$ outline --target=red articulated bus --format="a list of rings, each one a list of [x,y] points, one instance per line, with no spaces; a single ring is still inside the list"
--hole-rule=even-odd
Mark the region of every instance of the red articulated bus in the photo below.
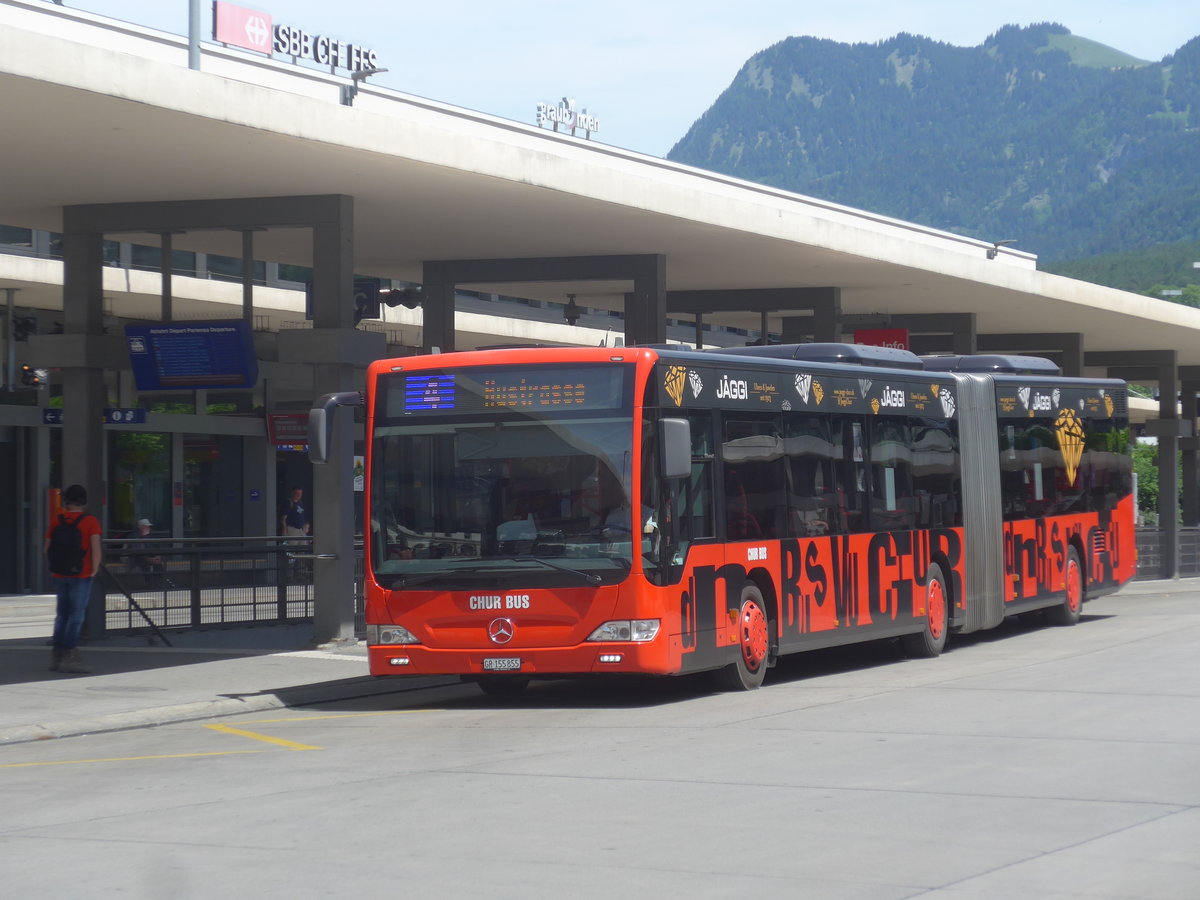
[[[729,689],[754,689],[782,653],[895,637],[910,655],[936,657],[950,635],[994,627],[1010,614],[1041,610],[1056,624],[1077,622],[1084,600],[1115,590],[1135,574],[1134,507],[1126,386],[1122,381],[1061,377],[1052,362],[1030,356],[918,357],[906,351],[844,344],[805,344],[700,351],[671,347],[499,349],[376,361],[367,375],[365,596],[371,674],[460,674],[490,693],[518,692],[534,677],[604,673],[679,674],[712,670]],[[324,460],[323,433],[341,394],[319,400],[313,420],[314,460]]]

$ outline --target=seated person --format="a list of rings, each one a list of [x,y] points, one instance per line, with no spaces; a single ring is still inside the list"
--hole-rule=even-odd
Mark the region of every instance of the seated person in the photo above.
[[[538,537],[538,529],[531,512],[525,517],[515,517],[499,525],[496,530],[496,537],[501,553],[528,553],[532,548]]]
[[[128,547],[126,557],[131,568],[143,573],[162,573],[164,569],[161,557],[141,546]],[[149,519],[143,518],[138,521],[134,531],[128,533],[123,537],[145,539],[149,538],[152,524]]]

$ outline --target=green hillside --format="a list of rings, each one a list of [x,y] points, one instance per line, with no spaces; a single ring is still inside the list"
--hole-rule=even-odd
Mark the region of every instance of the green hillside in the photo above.
[[[1065,276],[1121,289],[1155,296],[1200,307],[1200,268],[1195,267],[1200,261],[1200,240],[1155,246],[1147,249],[1097,256],[1079,260],[1063,261],[1042,265],[1042,269]],[[1169,294],[1164,295],[1163,291],[1180,291],[1179,295]]]
[[[752,57],[711,107],[667,155],[677,161],[986,240],[1017,238],[1017,245],[1047,264],[1200,239],[1200,37],[1159,62],[1145,62],[1073,34],[1058,24],[1004,27],[978,47],[958,47],[905,33],[875,44],[847,44],[810,37],[790,37]]]

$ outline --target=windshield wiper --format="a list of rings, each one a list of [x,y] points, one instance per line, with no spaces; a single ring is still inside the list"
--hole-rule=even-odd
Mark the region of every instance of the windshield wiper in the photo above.
[[[500,568],[494,564],[468,566],[415,574],[410,576],[398,575],[391,584],[391,590],[405,589],[441,578],[453,579],[456,575],[474,575],[499,571],[511,573],[511,570]],[[592,585],[599,585],[603,579],[598,575],[559,565],[537,557],[495,557],[496,562],[512,562],[517,563],[530,561],[538,563],[548,568],[566,573],[582,579]]]
[[[531,557],[500,557],[503,561],[518,562],[531,561],[539,563],[549,568],[570,574],[581,578],[591,585],[597,585],[601,583],[602,579],[600,576],[593,573],[589,573],[554,563],[540,557]]]
[[[408,576],[404,575],[398,575],[390,585],[390,589],[394,590],[407,588],[411,586],[428,582],[444,576],[446,571],[437,571],[416,574]]]

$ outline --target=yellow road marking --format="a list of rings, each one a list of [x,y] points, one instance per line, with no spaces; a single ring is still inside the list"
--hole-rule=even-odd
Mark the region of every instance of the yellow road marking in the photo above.
[[[269,751],[263,750],[236,750],[232,751],[220,751],[174,754],[85,759],[57,761],[46,761],[0,764],[0,768],[10,768],[85,764],[151,760],[188,758],[230,755],[263,753]]]
[[[262,753],[267,750],[235,750],[173,754],[53,761],[46,761],[0,764],[0,768],[11,768],[102,763],[164,759],[175,759],[230,755]],[[295,717],[249,720],[244,724],[263,724],[377,716],[403,715],[437,710],[422,709],[418,710],[402,710]],[[233,734],[278,745],[294,750],[322,750],[322,747],[304,744],[218,724],[208,724],[203,727],[224,733]]]
[[[225,725],[217,724],[209,724],[204,727],[218,732],[232,734],[281,746],[291,750],[303,751],[308,750],[322,750],[319,746],[309,745],[261,734],[256,732],[233,728]]]
[[[419,709],[421,710],[401,710],[355,713],[309,716],[283,717],[266,719],[246,720],[242,724],[266,724],[288,722],[297,722],[360,717],[387,716],[402,715],[440,710]]]

